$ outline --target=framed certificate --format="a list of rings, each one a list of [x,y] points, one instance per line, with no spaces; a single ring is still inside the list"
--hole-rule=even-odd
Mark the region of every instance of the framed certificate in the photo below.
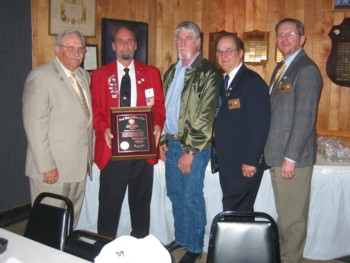
[[[96,69],[97,69],[98,65],[98,45],[96,45],[86,44],[86,51],[83,63],[82,62],[82,67],[87,71],[91,72]]]
[[[112,141],[112,160],[121,160],[144,159],[157,158],[157,153],[153,131],[153,107],[120,107],[116,108],[111,108],[111,131],[114,137]]]
[[[81,0],[77,1],[67,0],[50,0],[49,19],[49,35],[56,35],[60,32],[68,29],[73,30],[77,30],[81,32],[83,36],[90,37],[95,37],[96,7],[96,0]]]

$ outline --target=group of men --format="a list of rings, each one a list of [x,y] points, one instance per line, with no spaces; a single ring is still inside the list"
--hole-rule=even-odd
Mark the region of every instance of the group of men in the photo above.
[[[30,177],[32,203],[40,192],[52,192],[67,196],[74,204],[74,226],[78,221],[84,196],[86,175],[91,173],[91,166],[94,161],[101,171],[100,180],[98,222],[98,234],[116,238],[122,203],[127,187],[132,230],[131,235],[140,239],[149,234],[150,213],[153,179],[153,166],[159,158],[144,160],[111,160],[111,146],[115,139],[111,131],[110,107],[152,106],[154,114],[153,134],[158,150],[158,157],[165,162],[166,190],[172,204],[174,220],[174,241],[165,246],[169,252],[185,247],[186,251],[179,263],[192,263],[202,254],[206,222],[205,203],[203,193],[205,170],[211,156],[212,141],[215,142],[215,151],[223,197],[222,202],[223,210],[252,211],[264,170],[270,168],[277,210],[282,262],[301,262],[305,242],[312,170],[316,155],[316,137],[315,126],[318,101],[322,84],[321,75],[316,65],[304,52],[305,37],[303,24],[298,20],[287,18],[276,24],[276,43],[284,59],[273,72],[269,87],[259,75],[244,65],[244,43],[236,36],[229,34],[222,35],[218,40],[216,50],[217,60],[225,76],[200,53],[201,40],[199,27],[194,22],[184,21],[175,28],[175,42],[179,60],[168,69],[162,82],[158,69],[133,59],[138,46],[135,33],[131,28],[121,27],[115,30],[112,47],[116,55],[116,61],[94,70],[91,76],[80,67],[86,51],[84,39],[78,31],[64,31],[57,36],[55,46],[55,56],[52,61],[33,70],[27,78],[23,96],[23,118],[28,141],[26,175]],[[129,89],[125,93],[121,84],[128,80]],[[48,199],[49,204],[59,205]]]

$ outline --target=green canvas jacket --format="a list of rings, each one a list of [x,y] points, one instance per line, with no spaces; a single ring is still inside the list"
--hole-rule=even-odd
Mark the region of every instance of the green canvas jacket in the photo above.
[[[217,109],[219,95],[222,83],[222,76],[218,69],[199,54],[195,59],[190,67],[186,69],[184,81],[184,86],[181,97],[179,116],[178,131],[179,142],[184,150],[188,149],[192,151],[200,151],[210,146],[210,142],[212,133],[214,117]],[[173,64],[167,71],[164,76],[164,90],[165,96],[170,87],[176,71],[175,64]],[[167,134],[164,133],[160,141],[160,145],[166,144],[167,138]]]

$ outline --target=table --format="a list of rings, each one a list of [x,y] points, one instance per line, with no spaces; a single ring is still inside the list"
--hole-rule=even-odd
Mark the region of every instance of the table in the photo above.
[[[307,237],[304,253],[304,258],[323,260],[332,259],[350,254],[350,163],[327,163],[318,157],[318,164],[314,166]],[[151,205],[151,216],[150,233],[157,237],[164,245],[173,240],[173,220],[171,202],[166,195],[165,178],[164,174],[165,166],[161,160],[154,168],[154,174],[153,193]],[[222,205],[221,201],[222,195],[218,174],[212,174],[208,164],[206,171],[204,186],[204,194],[206,205],[207,224],[205,234],[204,251],[207,251],[211,224],[212,220],[216,214],[222,211]],[[93,180],[87,179],[86,188],[86,194],[81,214],[77,228],[96,232],[96,228],[98,205],[99,173],[98,167],[93,166]],[[269,171],[265,170],[254,207],[255,210],[270,214],[276,220],[277,216]],[[117,235],[129,235],[131,230],[127,194],[124,201]]]
[[[5,238],[8,240],[7,250],[4,253],[0,254],[0,262],[5,263],[48,263],[46,262],[55,263],[60,263],[64,262],[75,263],[83,263],[90,262],[83,259],[45,245],[29,239],[11,232],[4,229],[0,228],[0,237]]]

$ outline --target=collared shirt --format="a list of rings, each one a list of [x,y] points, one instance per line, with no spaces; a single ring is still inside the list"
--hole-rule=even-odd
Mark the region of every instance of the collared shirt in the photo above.
[[[294,59],[300,52],[303,49],[301,48],[296,51],[287,59],[285,61],[286,66],[283,73],[284,74]]]
[[[71,78],[72,74],[75,74],[77,82],[78,82],[81,87],[82,85],[82,83],[80,73],[79,75],[77,70],[76,70],[73,72],[67,69],[60,61],[56,55],[56,58],[58,62],[61,66],[63,70],[68,78],[69,79]],[[87,95],[85,91],[85,89],[82,89],[83,92],[86,100],[87,100]],[[75,85],[72,85],[75,91],[79,93],[76,89]],[[89,103],[87,103],[87,104],[91,111],[91,109]]]
[[[186,66],[182,66],[182,60],[179,60],[175,66],[176,70],[174,77],[169,90],[166,96],[165,104],[166,110],[166,118],[164,126],[164,132],[169,134],[178,135],[178,127],[179,113],[181,98],[182,91],[184,87],[184,78],[186,69],[189,68],[199,53],[197,54],[190,63]]]
[[[137,94],[136,77],[134,64],[134,60],[133,59],[131,63],[127,68],[129,69],[129,73],[131,84],[131,99],[130,106],[132,107],[136,107],[137,101]],[[125,74],[124,70],[125,68],[118,60],[117,62],[118,81],[119,85],[118,86],[120,87],[122,79]]]
[[[229,76],[228,86],[226,87],[229,87],[231,83],[238,71],[241,67],[243,64],[243,63],[242,61],[239,65],[228,74]]]

